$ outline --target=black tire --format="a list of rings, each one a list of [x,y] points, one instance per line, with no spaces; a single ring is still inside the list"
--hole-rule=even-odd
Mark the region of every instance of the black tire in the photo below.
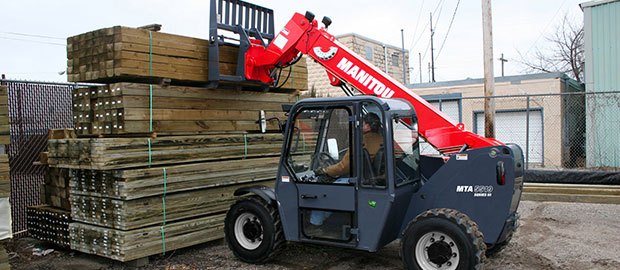
[[[283,230],[277,209],[273,206],[257,196],[250,196],[236,202],[231,207],[227,214],[225,221],[225,240],[235,256],[245,262],[257,264],[265,263],[282,249],[284,242]]]
[[[426,211],[415,218],[405,229],[401,242],[401,256],[406,269],[454,269],[458,270],[465,269],[484,269],[486,247],[482,234],[479,230],[477,224],[464,214],[452,209],[439,208]]]

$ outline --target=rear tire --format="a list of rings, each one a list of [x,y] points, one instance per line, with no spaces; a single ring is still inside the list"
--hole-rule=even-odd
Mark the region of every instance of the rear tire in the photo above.
[[[284,243],[283,232],[277,209],[257,196],[250,196],[236,202],[230,209],[227,214],[225,221],[225,240],[235,256],[245,262],[257,264],[265,263],[276,254],[282,247]]]
[[[483,269],[484,265],[486,247],[482,234],[475,223],[468,216],[453,209],[440,208],[429,210],[417,216],[407,227],[403,234],[401,245],[401,256],[404,264],[407,269],[427,270],[432,269],[458,270],[467,269]]]

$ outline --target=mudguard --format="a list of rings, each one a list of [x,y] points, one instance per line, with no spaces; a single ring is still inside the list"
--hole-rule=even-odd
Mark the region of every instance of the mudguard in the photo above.
[[[237,189],[233,194],[235,195],[233,196],[239,196],[247,194],[255,194],[260,197],[267,202],[267,203],[276,205],[276,198],[274,189],[266,186],[257,185],[255,186],[245,187]]]

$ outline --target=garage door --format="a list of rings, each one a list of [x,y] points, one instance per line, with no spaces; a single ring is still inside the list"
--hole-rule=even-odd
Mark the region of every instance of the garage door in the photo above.
[[[516,143],[526,152],[526,139],[527,131],[526,127],[527,119],[527,113],[524,111],[520,112],[497,112],[495,116],[496,126],[496,138],[500,141],[506,143]],[[543,133],[542,110],[534,110],[530,111],[529,126],[529,148],[526,153],[530,155],[527,162],[543,164]],[[484,136],[484,113],[475,113],[476,133]]]
[[[451,100],[447,101],[443,100],[441,103],[441,108],[439,101],[429,101],[429,103],[438,108],[450,118],[456,122],[460,122],[461,116],[461,111],[459,106],[459,102],[456,100]],[[429,154],[440,154],[433,147],[422,139],[420,142],[420,153],[428,155]]]

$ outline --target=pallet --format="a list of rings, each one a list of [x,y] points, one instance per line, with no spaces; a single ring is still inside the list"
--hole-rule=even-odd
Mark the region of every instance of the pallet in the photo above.
[[[208,90],[204,88],[175,86],[164,86],[130,83],[117,83],[104,86],[75,89],[73,96],[73,111],[74,123],[78,135],[126,134],[153,133],[160,135],[200,134],[201,133],[259,131],[258,119],[260,110],[266,111],[266,118],[276,117],[281,120],[287,118],[282,110],[282,105],[295,103],[298,98],[297,93],[279,93],[231,90]],[[269,121],[267,130],[277,132],[281,129],[276,121]]]
[[[209,41],[200,39],[158,32],[119,26],[97,30],[67,38],[67,46],[68,82],[86,82],[109,83],[122,81],[152,83],[162,78],[169,78],[173,84],[205,84],[208,80],[208,53]],[[219,67],[221,75],[235,75],[238,52],[238,48],[230,45],[221,46]],[[308,75],[305,61],[299,61],[293,68],[289,81],[282,88],[298,90],[308,90],[307,79]],[[285,79],[288,70],[284,69],[281,76]]]
[[[27,224],[29,235],[36,239],[56,245],[63,248],[70,248],[69,224],[71,221],[70,212],[65,210],[52,207],[48,205],[39,205],[37,206],[31,206],[27,207]]]
[[[48,141],[48,163],[52,167],[99,170],[124,169],[184,163],[192,163],[219,160],[276,156],[280,155],[282,140],[282,134],[225,134],[221,135],[206,135],[159,137],[155,139],[147,138],[112,138],[74,139],[53,139]]]
[[[71,217],[75,221],[98,226],[123,230],[131,230],[161,223],[190,218],[196,216],[225,212],[235,200],[233,194],[235,190],[241,187],[257,185],[272,185],[276,180],[272,179],[225,186],[217,186],[204,189],[168,194],[164,197],[160,196],[146,197],[133,200],[120,200],[71,194]]]
[[[112,259],[123,262],[128,262],[145,258],[152,255],[161,254],[168,254],[173,250],[203,243],[223,238],[224,234],[223,226],[225,216],[224,212],[211,215],[204,216],[181,221],[168,223],[164,226],[158,225],[127,231],[112,229],[75,222],[70,224],[71,249]]]
[[[168,194],[185,191],[259,181],[272,179],[276,176],[280,157],[271,157],[269,158],[261,158],[207,162],[183,165],[176,165],[165,167],[156,167],[139,169],[106,171],[96,170],[71,170],[70,185],[71,194],[83,196],[90,196],[122,200],[130,200],[163,194],[164,179],[166,183],[166,190]]]

